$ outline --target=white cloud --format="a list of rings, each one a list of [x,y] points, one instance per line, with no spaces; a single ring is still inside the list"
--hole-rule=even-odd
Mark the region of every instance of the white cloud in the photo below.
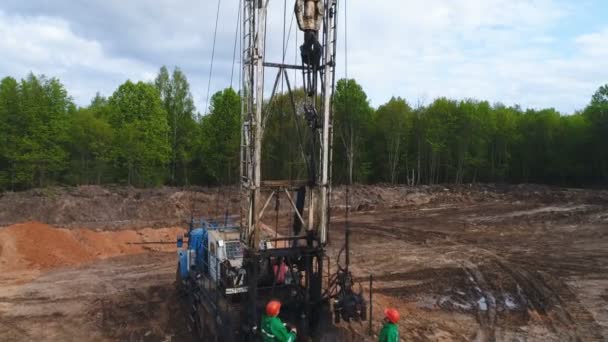
[[[60,78],[65,83],[68,90],[76,99],[81,104],[87,103],[97,90],[110,94],[118,84],[128,78],[136,80],[153,78],[157,66],[150,66],[137,60],[124,57],[117,57],[106,54],[101,44],[94,40],[88,40],[77,35],[66,21],[59,19],[40,16],[34,17],[9,16],[0,12],[0,36],[5,38],[0,40],[0,51],[4,51],[0,60],[0,71],[4,74],[11,75],[15,77],[24,77],[27,73],[32,72]]]
[[[411,1],[385,0],[370,6],[360,1],[351,2],[349,10],[350,46],[350,76],[357,78],[370,93],[374,106],[395,95],[405,96],[412,102],[423,97],[427,102],[440,95],[461,98],[470,97],[534,107],[555,107],[568,111],[586,104],[590,90],[598,86],[601,79],[597,77],[585,87],[575,86],[569,89],[560,83],[573,81],[565,74],[585,62],[575,59],[565,59],[560,56],[558,37],[552,35],[551,30],[570,13],[569,5],[554,0],[513,0]],[[555,59],[566,65],[566,69],[557,69],[546,61]],[[371,20],[370,25],[360,25]]]
[[[576,41],[584,54],[595,57],[602,58],[608,58],[608,28],[602,29],[602,31],[583,35],[579,36]]]
[[[379,1],[341,0],[340,9],[348,6],[349,75],[361,83],[376,106],[394,96],[402,96],[414,103],[420,98],[430,102],[434,97],[475,98],[534,107],[552,107],[567,112],[583,107],[597,87],[608,80],[608,28],[596,32],[584,31],[569,36],[559,32],[560,25],[569,22],[572,16],[587,11],[594,0],[581,0],[575,4],[566,0],[383,0]],[[213,29],[217,2],[184,0],[138,1],[99,0],[80,3],[67,0],[43,1],[4,0],[0,8],[5,14],[0,13],[0,38],[0,73],[19,77],[30,71],[60,77],[80,104],[85,104],[97,89],[108,95],[127,78],[150,80],[162,64],[182,67],[191,82],[195,100],[199,108],[204,106]],[[228,85],[231,72],[237,1],[222,1],[212,92]],[[269,17],[268,60],[281,60],[283,13],[284,1],[272,0]],[[293,62],[297,57],[296,38],[301,44],[301,33],[295,34],[295,26],[289,41],[287,60]],[[338,77],[344,77],[343,16],[341,12]],[[287,2],[287,28],[292,20],[292,0]],[[273,82],[275,74],[267,73],[268,84]]]

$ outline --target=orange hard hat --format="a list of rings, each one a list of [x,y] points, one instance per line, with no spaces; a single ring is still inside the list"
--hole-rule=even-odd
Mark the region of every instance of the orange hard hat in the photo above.
[[[392,323],[396,323],[399,321],[400,317],[399,313],[396,309],[392,308],[386,308],[384,312],[386,318]]]
[[[281,307],[281,303],[279,301],[273,300],[272,299],[266,306],[266,314],[269,316],[273,316],[273,317],[278,315]]]

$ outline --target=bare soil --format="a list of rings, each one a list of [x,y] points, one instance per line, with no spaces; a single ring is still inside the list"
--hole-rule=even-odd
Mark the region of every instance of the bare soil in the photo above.
[[[608,334],[608,193],[603,191],[563,189],[528,185],[503,187],[488,185],[452,187],[380,187],[358,186],[350,188],[351,268],[366,293],[369,273],[374,277],[373,331],[379,331],[383,307],[394,306],[401,311],[400,333],[404,341],[607,341]],[[53,195],[29,193],[5,194],[0,200],[0,222],[7,227],[0,229],[0,341],[43,341],[189,341],[189,335],[173,289],[176,259],[173,245],[159,244],[133,245],[129,242],[171,241],[179,229],[139,229],[143,227],[171,227],[190,218],[191,198],[200,198],[198,213],[222,212],[225,207],[216,203],[239,203],[222,190],[200,189],[192,193],[177,189],[143,190],[88,187],[52,190]],[[330,252],[333,269],[344,239],[345,189],[340,188],[333,192],[333,220]],[[353,322],[348,328],[354,333],[367,334],[366,322],[361,325]],[[37,223],[15,224],[35,220],[70,229],[61,229]],[[286,225],[290,217],[281,214],[280,223]]]

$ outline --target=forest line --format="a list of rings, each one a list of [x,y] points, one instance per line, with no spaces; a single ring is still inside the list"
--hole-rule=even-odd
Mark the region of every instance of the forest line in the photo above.
[[[153,83],[125,81],[110,97],[97,96],[85,107],[77,107],[60,80],[31,74],[20,80],[10,77],[2,78],[0,85],[0,190],[21,190],[52,185],[119,184],[147,187],[166,185],[207,185],[232,184],[238,182],[240,138],[240,96],[234,89],[227,88],[213,95],[207,115],[201,116],[195,107],[186,75],[178,67],[171,71],[162,67]],[[566,115],[550,108],[539,110],[508,106],[472,99],[458,100],[439,98],[426,105],[413,106],[403,98],[395,97],[376,108],[372,108],[363,88],[354,80],[338,80],[334,101],[334,151],[333,182],[420,184],[486,182],[535,183],[581,186],[605,184],[608,176],[608,86],[600,87],[583,110]],[[263,150],[263,172],[267,179],[302,179],[308,176],[304,153],[293,152],[310,148],[301,142],[310,140],[304,114],[293,110],[288,94],[277,94],[271,103],[265,103],[265,111],[268,115]],[[294,97],[296,104],[304,98],[302,90],[295,90]]]

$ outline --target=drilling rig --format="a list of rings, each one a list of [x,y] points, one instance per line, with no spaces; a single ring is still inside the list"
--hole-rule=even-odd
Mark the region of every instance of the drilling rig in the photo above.
[[[311,341],[336,340],[327,337],[335,322],[367,320],[367,305],[361,292],[353,291],[354,283],[347,264],[331,275],[327,250],[330,221],[332,139],[332,101],[335,86],[338,0],[296,0],[294,14],[304,42],[300,47],[300,63],[288,64],[284,61],[267,61],[266,42],[276,36],[267,31],[269,8],[275,0],[241,0],[242,62],[240,179],[241,199],[240,223],[223,223],[192,220],[185,247],[183,238],[178,238],[178,262],[177,277],[178,291],[186,300],[186,306],[193,330],[201,341],[261,341],[259,324],[264,307],[269,300],[279,300],[282,304],[280,318],[298,328],[297,341]],[[305,160],[307,178],[302,180],[267,180],[262,175],[262,153],[264,133],[269,114],[267,107],[275,97],[279,80],[285,81],[293,112],[309,131],[309,141],[296,152]],[[264,220],[269,204],[281,197],[287,200],[294,223],[280,231],[269,232]],[[300,72],[305,99],[296,103],[288,71]],[[266,73],[276,76],[268,101],[264,98]],[[347,242],[345,253],[349,254]]]

